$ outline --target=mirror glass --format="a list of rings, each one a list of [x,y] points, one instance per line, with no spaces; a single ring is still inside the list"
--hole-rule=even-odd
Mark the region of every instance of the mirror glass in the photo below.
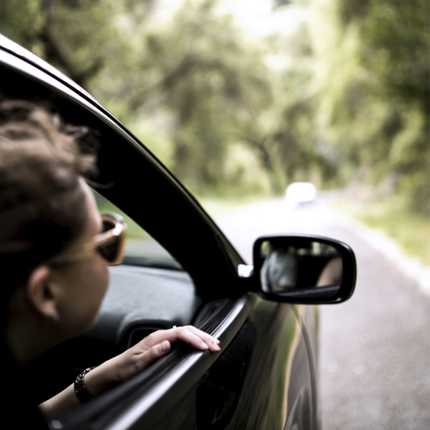
[[[338,290],[342,281],[343,271],[343,262],[339,251],[332,245],[316,239],[301,238],[294,240],[282,241],[264,240],[259,249],[261,265],[260,276],[263,291],[269,293],[285,293],[305,289],[315,289],[320,288]]]

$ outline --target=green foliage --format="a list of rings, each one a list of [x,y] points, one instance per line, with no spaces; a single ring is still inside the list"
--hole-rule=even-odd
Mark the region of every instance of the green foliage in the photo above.
[[[2,0],[0,7],[0,30],[12,39],[45,58],[48,62],[61,69],[74,80],[84,87],[89,87],[89,81],[95,77],[105,63],[117,41],[117,36],[111,19],[116,13],[118,9],[114,0],[43,0],[23,0],[18,8],[15,0]]]
[[[357,177],[372,181],[389,179],[394,188],[414,210],[430,213],[428,186],[430,179],[429,159],[430,77],[430,34],[428,27],[430,4],[427,0],[297,0],[272,2],[275,11],[301,10],[308,12],[307,19],[292,32],[258,39],[243,32],[231,16],[222,12],[219,6],[226,0],[182,0],[169,15],[165,4],[150,0],[22,0],[17,9],[15,0],[3,0],[0,4],[0,31],[45,58],[94,94],[161,158],[188,186],[199,193],[281,192],[290,180],[312,180],[320,186],[347,182]]]
[[[365,60],[371,62],[372,71],[376,74],[384,88],[386,95],[394,100],[408,102],[414,104],[419,100],[424,109],[429,109],[430,91],[430,32],[428,31],[430,15],[430,3],[425,0],[413,0],[402,2],[390,0],[380,1],[373,0],[370,4],[367,17],[363,20],[361,36],[363,41],[363,56]]]
[[[430,3],[425,0],[412,0],[405,2],[390,0],[363,0],[340,1],[315,0],[311,3],[315,13],[313,30],[318,68],[315,81],[319,94],[319,123],[328,142],[341,147],[343,155],[342,164],[348,175],[355,170],[360,169],[367,171],[367,179],[380,181],[387,177],[394,178],[395,192],[404,195],[411,208],[430,214],[428,184],[430,179],[428,149],[430,128],[428,119],[430,115],[430,33],[427,28],[430,15]],[[327,37],[319,39],[322,28]]]
[[[148,57],[154,59],[150,67],[163,78],[158,83],[159,93],[163,96],[174,127],[171,138],[173,143],[173,171],[194,189],[205,187],[219,187],[221,182],[232,179],[226,177],[225,163],[229,147],[236,142],[241,133],[241,118],[260,105],[271,91],[261,59],[261,53],[243,40],[229,17],[217,15],[214,7],[215,2],[188,1],[173,18],[170,26],[163,31],[147,36]]]
[[[19,8],[15,0],[3,0],[0,4],[0,26],[1,32],[7,35],[16,42],[28,47],[33,50],[37,44],[37,35],[41,29],[44,22],[42,14],[40,12],[41,4],[41,0],[23,0],[19,2]]]

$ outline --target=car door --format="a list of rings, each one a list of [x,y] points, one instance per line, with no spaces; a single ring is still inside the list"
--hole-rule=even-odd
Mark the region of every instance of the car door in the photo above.
[[[178,268],[142,265],[137,262],[126,264],[113,270],[111,288],[115,296],[102,312],[95,331],[65,346],[59,357],[68,356],[73,367],[94,357],[103,341],[112,354],[153,330],[176,324],[193,324],[220,339],[222,351],[218,353],[197,352],[180,345],[169,355],[127,382],[74,411],[49,421],[51,428],[74,429],[250,429],[317,428],[315,385],[312,357],[310,350],[311,338],[303,328],[304,307],[264,300],[246,288],[245,283],[250,271],[231,244],[194,198],[143,145],[89,95],[35,58],[7,43],[3,43],[0,53],[0,73],[3,97],[29,98],[54,105],[65,120],[75,124],[83,124],[94,132],[87,145],[97,145],[99,174],[93,187],[145,230],[179,262]],[[168,306],[167,299],[179,285],[190,295],[189,301],[179,298]],[[149,281],[158,285],[158,294],[141,299],[141,295]],[[135,312],[137,304],[143,309],[156,308],[160,312],[149,319]],[[130,339],[130,330],[136,337]]]

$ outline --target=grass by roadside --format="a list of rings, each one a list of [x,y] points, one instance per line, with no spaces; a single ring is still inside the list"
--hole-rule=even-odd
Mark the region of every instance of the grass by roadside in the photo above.
[[[416,258],[426,265],[430,265],[430,218],[413,212],[405,207],[402,202],[392,198],[391,199],[376,201],[346,201],[342,199],[342,203],[337,202],[334,206],[357,219],[370,227],[381,231],[397,242],[404,251],[411,256]]]

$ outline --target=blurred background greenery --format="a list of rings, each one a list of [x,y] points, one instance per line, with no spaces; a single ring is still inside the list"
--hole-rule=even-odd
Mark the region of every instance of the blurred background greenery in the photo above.
[[[206,198],[246,199],[252,196],[280,195],[290,181],[311,180],[321,189],[372,190],[350,195],[354,212],[377,225],[386,225],[408,220],[412,230],[427,222],[430,211],[430,153],[428,149],[430,130],[430,1],[423,0],[105,0],[2,0],[0,4],[0,32],[33,51],[60,69],[94,95],[116,115],[197,195]]]

